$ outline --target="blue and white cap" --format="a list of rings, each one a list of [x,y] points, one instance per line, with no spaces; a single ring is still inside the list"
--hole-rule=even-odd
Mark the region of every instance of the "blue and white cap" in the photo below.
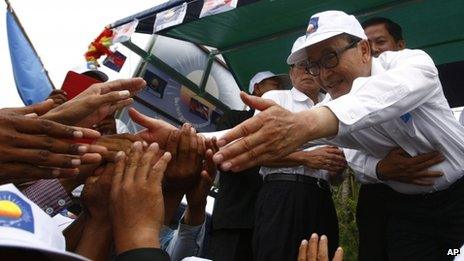
[[[21,253],[20,249],[38,251],[53,260],[88,260],[86,258],[70,252],[66,252],[66,246],[65,239],[56,222],[34,203],[25,196],[12,184],[0,185],[0,257],[3,250],[10,249],[18,249],[17,254]]]
[[[306,59],[306,53],[305,49],[310,46],[340,34],[346,33],[363,39],[368,39],[360,23],[353,15],[349,15],[341,11],[325,11],[313,15],[309,21],[305,36],[298,38],[298,48],[293,47],[291,53],[287,59],[287,64],[291,65]]]

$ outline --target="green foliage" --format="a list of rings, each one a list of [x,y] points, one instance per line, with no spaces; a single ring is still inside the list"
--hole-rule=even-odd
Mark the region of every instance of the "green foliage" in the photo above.
[[[358,252],[358,232],[356,224],[356,207],[359,188],[359,184],[356,182],[352,171],[348,170],[345,174],[346,178],[339,186],[333,186],[333,197],[338,216],[340,233],[339,231],[340,240],[339,244],[343,249],[345,254],[344,256],[346,261],[356,261]]]

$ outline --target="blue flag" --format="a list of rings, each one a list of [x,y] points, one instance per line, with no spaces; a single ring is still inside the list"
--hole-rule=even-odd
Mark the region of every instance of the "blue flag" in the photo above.
[[[25,105],[29,105],[43,101],[48,97],[53,88],[49,78],[35,50],[22,29],[16,16],[9,10],[7,10],[7,29],[10,54],[14,77],[18,91],[22,100]]]

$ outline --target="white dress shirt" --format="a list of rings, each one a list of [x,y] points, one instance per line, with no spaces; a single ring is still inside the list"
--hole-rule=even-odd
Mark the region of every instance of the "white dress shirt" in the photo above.
[[[313,107],[314,103],[308,96],[294,87],[290,90],[275,90],[267,92],[261,98],[272,100],[284,108],[292,112],[306,111]],[[260,169],[260,174],[264,177],[269,174],[276,173],[299,174],[323,179],[329,182],[328,175],[326,170],[318,170],[309,168],[305,166],[301,165],[302,166],[290,167],[278,167],[280,168],[262,167]],[[318,99],[319,102],[324,99],[325,95],[319,92]],[[322,146],[314,146],[306,149],[308,151]],[[255,111],[255,115],[259,113],[259,111]]]
[[[464,126],[464,108],[463,111],[462,110],[460,116],[459,120],[460,124]]]
[[[423,51],[406,49],[398,52],[385,52],[377,58],[373,58],[371,77],[359,77],[354,81],[350,93],[333,100],[327,95],[324,101],[317,105],[329,107],[340,121],[337,137],[325,141],[336,145],[360,150],[372,156],[364,165],[366,173],[375,173],[376,162],[384,157],[395,147],[401,147],[412,156],[437,150],[444,155],[446,160],[428,169],[443,172],[443,176],[436,179],[432,186],[421,186],[393,181],[384,182],[398,192],[409,194],[429,193],[447,188],[464,175],[464,128],[456,119],[445,98],[435,65],[430,57]]]

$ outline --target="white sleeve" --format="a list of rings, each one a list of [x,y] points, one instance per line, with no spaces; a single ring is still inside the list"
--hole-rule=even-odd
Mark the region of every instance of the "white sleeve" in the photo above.
[[[357,179],[362,183],[377,183],[381,182],[377,177],[376,171],[376,167],[380,159],[374,157],[361,151],[351,149],[347,149],[343,149],[344,154],[349,166],[355,173]]]
[[[204,222],[200,225],[196,226],[190,226],[183,223],[183,216],[179,223],[178,229],[175,231],[171,240],[165,251],[169,254],[171,260],[181,260],[186,257],[199,255],[201,250],[203,246],[203,241],[205,236],[206,224],[206,217]]]
[[[388,52],[377,60],[373,60],[374,66],[372,67],[373,75],[369,77],[358,77],[353,83],[351,91],[347,94],[328,102],[324,105],[330,109],[340,121],[339,128],[339,135],[365,128],[396,118],[416,108],[428,100],[440,90],[440,84],[438,76],[438,72],[431,58],[424,52],[420,50],[404,50],[397,52]]]

